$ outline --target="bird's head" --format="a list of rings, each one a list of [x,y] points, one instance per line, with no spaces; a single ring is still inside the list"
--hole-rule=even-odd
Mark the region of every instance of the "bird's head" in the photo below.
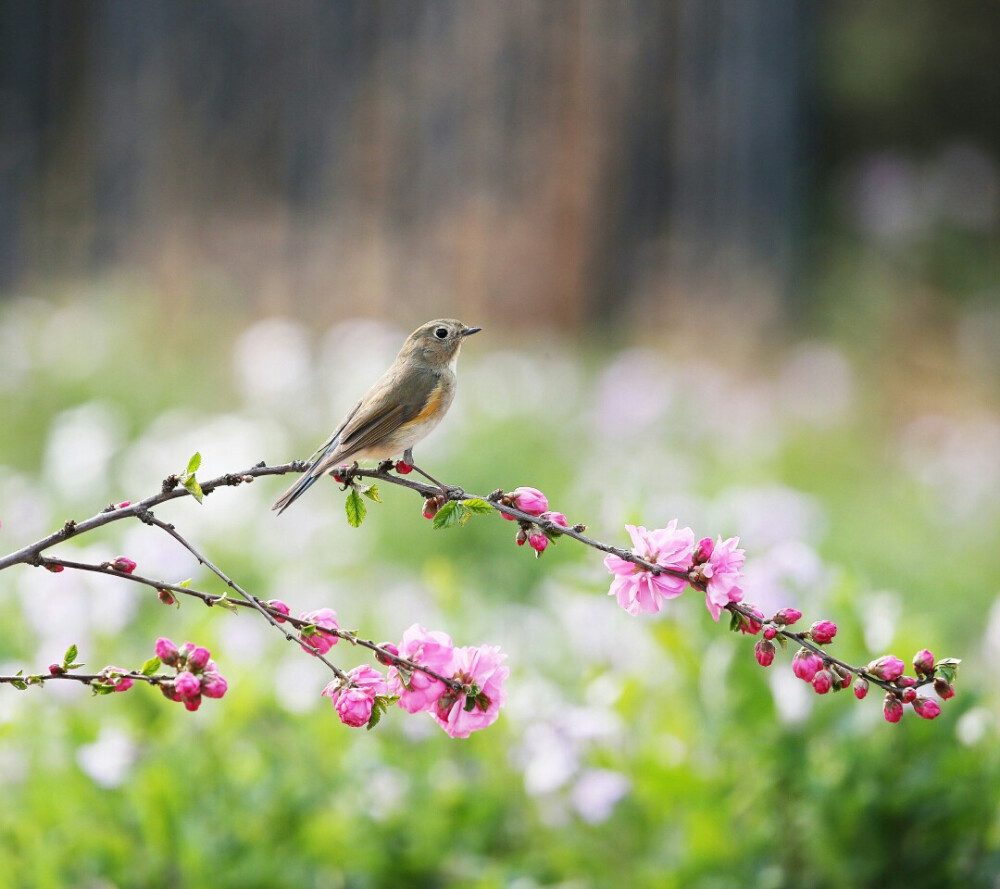
[[[457,356],[464,338],[482,330],[478,327],[469,327],[455,319],[439,319],[428,322],[415,330],[408,338],[401,351],[401,356],[419,356],[428,363],[435,366],[446,365],[452,362]]]

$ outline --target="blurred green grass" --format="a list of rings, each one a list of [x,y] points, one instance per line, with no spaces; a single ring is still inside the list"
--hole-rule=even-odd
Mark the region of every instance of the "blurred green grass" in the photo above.
[[[262,596],[280,595],[299,610],[331,604],[346,626],[392,640],[413,621],[450,632],[458,644],[500,643],[511,656],[510,704],[497,725],[465,742],[451,741],[429,723],[395,712],[372,734],[345,729],[318,694],[327,677],[252,621],[186,602],[179,611],[101,578],[89,583],[19,567],[0,574],[2,669],[41,669],[77,641],[88,664],[141,664],[159,634],[209,644],[232,685],[228,696],[190,715],[145,688],[92,701],[84,690],[0,691],[0,884],[13,887],[389,887],[726,887],[991,886],[1000,867],[995,629],[1000,511],[976,478],[961,491],[928,483],[912,466],[937,455],[906,437],[920,411],[889,413],[894,382],[866,374],[866,355],[840,359],[854,377],[841,410],[827,385],[793,373],[807,400],[830,399],[830,411],[795,413],[779,352],[761,372],[669,358],[666,350],[580,351],[569,341],[539,352],[503,353],[486,333],[462,356],[463,382],[453,414],[420,451],[430,471],[478,493],[530,483],[600,538],[623,542],[625,520],[659,526],[675,516],[701,533],[743,534],[750,564],[770,563],[783,542],[803,543],[824,568],[798,597],[808,618],[831,617],[842,627],[835,650],[854,662],[892,650],[905,658],[921,646],[966,659],[957,695],[934,724],[909,716],[897,727],[881,723],[879,702],[807,695],[789,676],[787,653],[767,673],[754,664],[751,643],[716,626],[690,592],[656,618],[627,618],[610,599],[600,555],[564,541],[537,561],[512,545],[513,527],[493,517],[434,533],[410,493],[388,487],[360,530],[347,529],[341,495],[331,483],[277,521],[266,509],[283,484],[275,479],[161,510],[239,581]],[[261,393],[238,355],[241,331],[218,327],[217,317],[182,324],[111,294],[83,303],[12,302],[0,308],[0,329],[14,330],[21,355],[0,391],[0,546],[5,552],[110,502],[147,494],[200,447],[208,475],[262,459],[277,462],[308,454],[352,396],[318,374]],[[95,536],[92,553],[125,554],[211,589],[218,585],[149,529],[114,526]],[[101,457],[82,454],[75,484],[60,486],[53,430],[68,422],[67,441],[107,414],[118,424]],[[302,329],[315,368],[345,366],[350,340]],[[363,662],[363,651],[333,649],[344,667]],[[789,520],[785,508],[819,516]],[[66,624],[77,599],[87,610]],[[407,332],[389,329],[386,348]],[[106,414],[77,411],[96,402]]]

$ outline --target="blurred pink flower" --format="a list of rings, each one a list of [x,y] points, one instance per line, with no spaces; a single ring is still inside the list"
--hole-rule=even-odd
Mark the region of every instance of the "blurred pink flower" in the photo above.
[[[202,674],[200,682],[201,686],[201,694],[209,698],[218,699],[223,697],[226,693],[228,689],[228,684],[226,679],[217,672],[206,672]]]
[[[187,668],[194,673],[198,673],[203,671],[211,658],[209,650],[202,646],[192,646],[192,649],[187,659]]]
[[[177,647],[173,641],[165,637],[160,637],[155,644],[155,654],[164,665],[173,666],[177,663],[179,655]]]
[[[544,533],[540,531],[535,531],[529,535],[528,540],[529,544],[536,552],[540,554],[545,551],[549,543],[548,539]]]
[[[912,703],[914,711],[922,718],[930,720],[936,718],[941,712],[940,705],[932,699],[920,696],[915,699]]]
[[[436,706],[431,712],[448,735],[454,738],[466,738],[473,731],[485,728],[495,722],[506,699],[506,693],[503,687],[504,680],[509,676],[510,669],[501,664],[505,657],[497,646],[484,645],[477,647],[462,647],[454,650],[453,676],[467,686],[473,686],[473,706],[469,709],[467,696],[450,692],[439,699]]]
[[[184,698],[192,698],[201,694],[201,681],[192,673],[186,670],[178,673],[174,681],[175,690]]]
[[[299,617],[315,626],[333,630],[339,629],[336,612],[328,607],[303,613]],[[311,636],[305,636],[300,632],[300,636],[306,643],[314,648],[321,654],[325,654],[340,640],[336,635],[319,630]]]
[[[740,627],[741,634],[755,635],[761,631],[764,619],[763,614],[760,610],[753,606],[749,606],[753,617],[743,615],[745,622],[741,620]]]
[[[743,597],[742,583],[744,578],[741,571],[745,560],[745,552],[737,547],[740,538],[734,537],[723,541],[720,537],[716,543],[708,561],[700,567],[700,574],[706,581],[706,605],[714,620],[718,621],[723,608],[731,602],[740,602]]]
[[[342,691],[335,703],[335,708],[340,719],[345,724],[352,727],[360,727],[366,725],[370,719],[374,704],[375,694],[369,688],[351,687]]]
[[[419,624],[413,624],[404,633],[398,648],[400,657],[422,665],[442,675],[450,676],[454,650],[451,638],[441,631],[428,631]],[[410,672],[405,668],[392,667],[388,672],[386,683],[390,693],[399,696],[399,706],[411,713],[432,709],[438,699],[446,689],[444,683],[418,670]],[[401,676],[400,669],[405,670]]]
[[[290,613],[290,608],[283,600],[273,599],[265,603],[269,608],[283,615],[288,616]],[[283,623],[285,622],[284,618],[276,615],[272,615],[277,623]]]
[[[888,692],[884,700],[883,712],[886,720],[891,723],[895,723],[899,722],[903,714],[903,704],[892,692]]]
[[[688,579],[667,574],[657,575],[612,553],[605,558],[604,564],[614,576],[609,593],[617,598],[618,604],[630,614],[635,615],[643,611],[654,613],[660,610],[663,600],[677,597],[683,592]],[[673,519],[666,528],[650,531],[641,526],[625,525],[632,540],[634,554],[662,568],[685,572],[690,566],[694,535],[690,528],[676,529],[677,521]]]

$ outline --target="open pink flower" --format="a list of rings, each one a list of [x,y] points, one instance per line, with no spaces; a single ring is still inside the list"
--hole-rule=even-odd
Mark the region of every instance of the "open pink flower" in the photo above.
[[[414,624],[404,632],[399,647],[399,656],[427,667],[442,675],[450,676],[454,649],[451,637],[440,631],[428,631],[419,624]],[[444,683],[418,670],[411,671],[394,667],[388,671],[387,684],[390,693],[399,696],[399,706],[411,713],[432,709],[438,699],[446,689]]]
[[[617,598],[618,604],[630,614],[635,615],[642,611],[654,613],[660,610],[663,600],[680,596],[687,584],[687,578],[664,574],[655,575],[648,570],[612,554],[605,557],[604,564],[614,576],[609,593]],[[677,520],[672,520],[666,528],[650,531],[642,526],[625,525],[633,543],[632,553],[662,568],[685,572],[690,566],[695,536],[690,528],[677,529]]]
[[[745,559],[744,550],[737,548],[740,538],[734,537],[723,541],[720,537],[714,547],[708,560],[699,570],[706,583],[706,605],[714,620],[718,621],[722,611],[728,603],[742,601],[743,595],[742,585],[744,578],[741,570]]]
[[[300,618],[320,628],[335,630],[339,629],[336,612],[329,608],[323,608],[309,612],[301,613]],[[339,641],[339,637],[330,633],[325,633],[319,630],[311,636],[299,636],[321,654],[325,654]]]
[[[375,695],[367,689],[352,687],[344,690],[336,701],[335,708],[340,719],[344,724],[353,727],[360,727],[366,725],[370,719],[374,704]]]
[[[449,692],[439,698],[432,714],[448,735],[454,738],[466,738],[473,731],[485,728],[495,722],[506,699],[506,693],[503,687],[504,680],[509,676],[510,669],[501,664],[505,657],[497,646],[484,645],[477,647],[463,647],[454,650],[453,676],[467,686],[472,687],[472,694],[466,695],[459,693]]]

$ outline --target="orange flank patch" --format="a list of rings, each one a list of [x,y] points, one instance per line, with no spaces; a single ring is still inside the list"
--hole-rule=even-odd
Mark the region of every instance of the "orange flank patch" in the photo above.
[[[426,422],[434,418],[437,414],[438,408],[440,404],[443,387],[439,383],[431,393],[426,403],[417,416],[415,416],[411,422],[415,424]]]

